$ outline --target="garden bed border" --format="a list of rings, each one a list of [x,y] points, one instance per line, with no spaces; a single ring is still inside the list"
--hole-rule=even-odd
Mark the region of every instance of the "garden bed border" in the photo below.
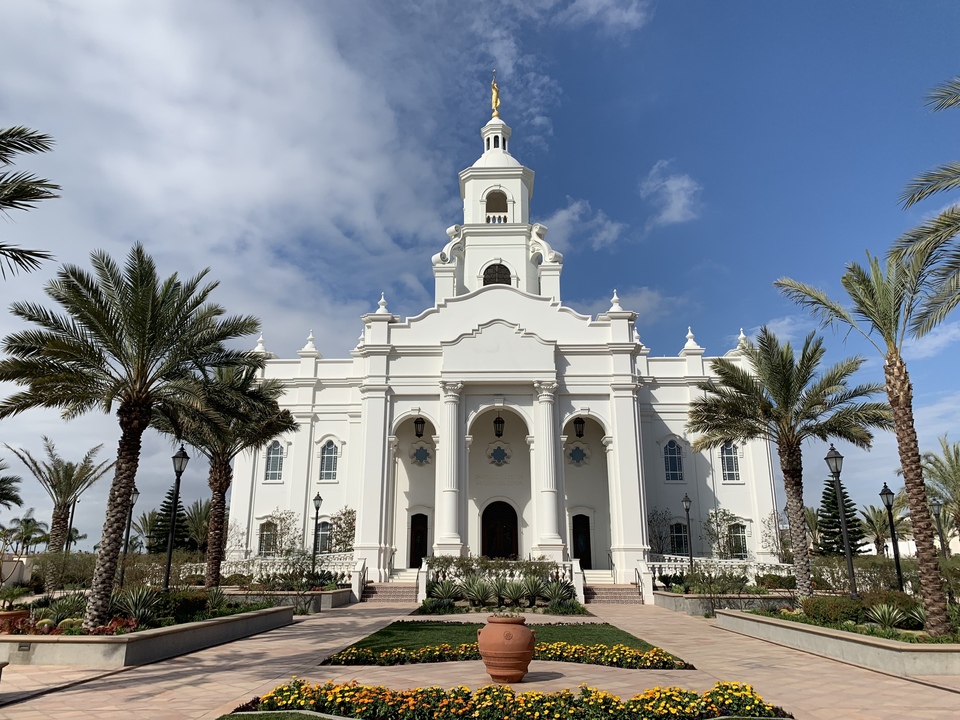
[[[711,596],[696,594],[681,594],[658,590],[653,592],[655,606],[663,607],[672,611],[684,613],[696,617],[702,617],[706,614],[712,613],[716,609],[711,606]],[[735,605],[739,608],[774,610],[792,601],[794,593],[790,591],[773,591],[767,594],[718,595],[714,597],[720,609]]]
[[[910,643],[868,636],[850,632],[731,610],[718,610],[716,614],[718,628],[855,665],[900,676],[935,675],[960,675],[960,644],[932,644]]]
[[[0,635],[0,661],[6,661],[13,665],[52,665],[112,668],[142,665],[192,652],[289,625],[293,622],[293,608],[288,606],[253,611],[212,619],[152,629],[116,636],[20,635]]]

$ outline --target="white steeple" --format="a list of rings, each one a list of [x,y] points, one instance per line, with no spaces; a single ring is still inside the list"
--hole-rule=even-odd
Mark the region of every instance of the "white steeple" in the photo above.
[[[545,240],[547,227],[530,224],[529,204],[533,195],[534,172],[520,164],[510,153],[512,129],[499,117],[499,88],[493,81],[493,117],[481,128],[482,154],[475,163],[459,173],[464,224],[453,226],[446,231],[450,239],[441,252],[433,257],[434,274],[436,279],[436,301],[474,291],[489,285],[507,284],[526,292],[560,299],[559,277],[562,267],[562,255],[554,251]]]

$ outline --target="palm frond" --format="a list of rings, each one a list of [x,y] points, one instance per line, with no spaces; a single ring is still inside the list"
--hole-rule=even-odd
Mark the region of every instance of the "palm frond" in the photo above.
[[[53,255],[45,251],[25,249],[5,243],[0,243],[0,278],[6,279],[8,271],[12,276],[21,271],[28,272],[38,269],[41,265],[41,261],[53,259]]]
[[[907,185],[900,197],[901,204],[907,208],[933,195],[960,187],[960,162],[949,162],[919,175]]]

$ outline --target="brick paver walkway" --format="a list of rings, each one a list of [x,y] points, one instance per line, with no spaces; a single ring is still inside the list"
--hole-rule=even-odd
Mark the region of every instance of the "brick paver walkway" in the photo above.
[[[402,666],[388,668],[320,666],[326,656],[408,613],[411,607],[364,603],[319,614],[278,630],[148,666],[110,673],[74,668],[7,666],[0,685],[0,704],[51,685],[93,679],[0,708],[0,717],[15,720],[140,720],[208,720],[229,712],[237,705],[297,675],[312,681],[351,680],[400,688],[428,685],[477,687],[490,683],[479,662]],[[695,690],[704,690],[720,679],[751,682],[765,698],[794,712],[798,720],[944,720],[960,717],[960,694],[877,673],[737,635],[717,628],[712,622],[649,606],[594,606],[590,608],[598,616],[697,665],[696,671],[636,671],[563,663],[535,662],[519,690],[550,690],[587,683],[627,697],[654,685],[678,685]],[[958,678],[929,679],[953,687],[960,687]],[[446,616],[451,622],[473,619],[462,616]]]

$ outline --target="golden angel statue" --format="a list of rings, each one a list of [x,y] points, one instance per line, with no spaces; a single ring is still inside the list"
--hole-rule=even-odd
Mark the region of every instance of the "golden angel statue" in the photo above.
[[[495,70],[494,73],[491,85],[492,97],[492,117],[497,118],[499,117],[499,109],[500,103],[499,88],[496,79]]]

